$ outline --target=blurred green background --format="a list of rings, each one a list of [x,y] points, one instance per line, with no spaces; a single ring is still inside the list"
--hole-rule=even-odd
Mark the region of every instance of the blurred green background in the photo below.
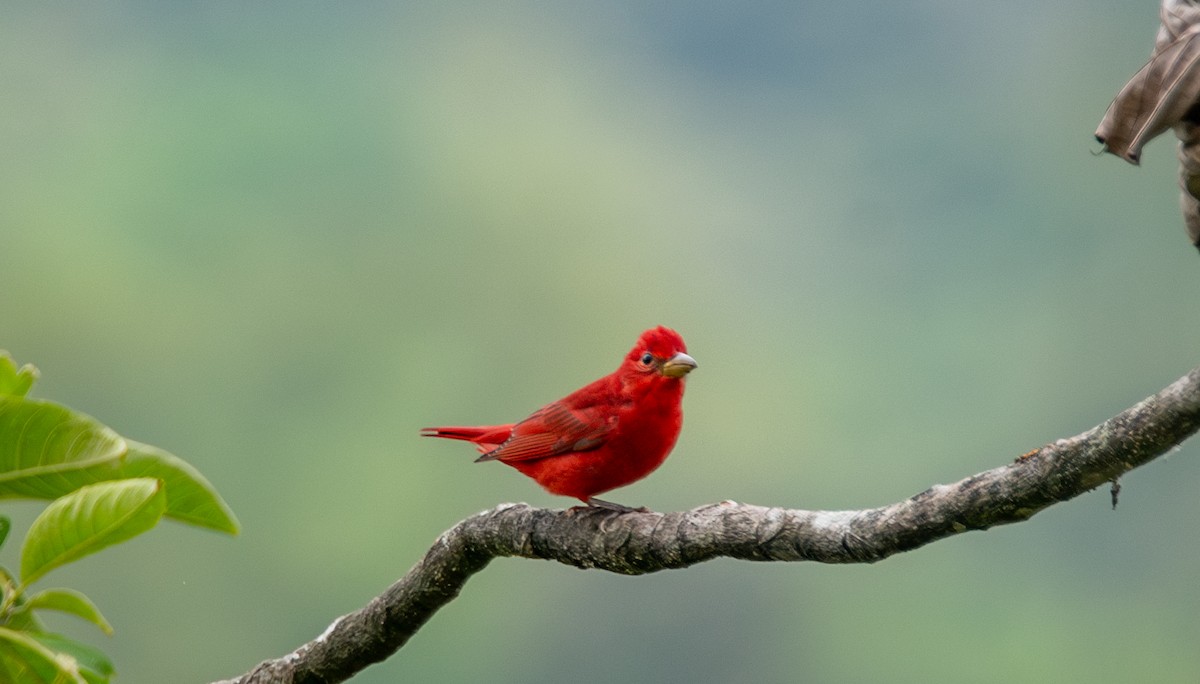
[[[612,369],[643,328],[662,323],[680,329],[701,367],[689,380],[684,435],[657,474],[608,498],[669,511],[726,499],[802,508],[876,507],[1008,461],[1031,447],[1085,430],[1200,364],[1200,260],[1180,226],[1172,140],[1151,143],[1139,170],[1099,151],[1090,136],[1114,93],[1147,58],[1157,23],[1155,4],[1067,2],[283,3],[8,3],[0,37],[0,346],[43,371],[35,395],[58,400],[191,461],[217,485],[245,526],[236,540],[169,523],[140,539],[52,574],[45,582],[86,590],[118,629],[110,640],[65,618],[53,625],[108,649],[124,682],[199,682],[236,675],[309,639],[399,578],[442,531],[467,515],[507,500],[568,507],[502,465],[476,465],[467,446],[417,438],[423,425],[508,422]],[[1102,489],[1015,526],[962,536],[871,566],[763,565],[726,561],[635,579],[522,560],[495,561],[397,655],[355,681],[931,682],[1195,682],[1200,670],[1200,460],[1196,441],[1128,477],[1117,512]],[[9,566],[37,503],[2,502],[19,527],[0,557]]]

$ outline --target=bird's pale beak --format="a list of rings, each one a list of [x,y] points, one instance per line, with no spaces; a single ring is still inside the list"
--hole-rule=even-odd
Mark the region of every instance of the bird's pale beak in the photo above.
[[[676,354],[662,364],[661,373],[665,376],[675,378],[681,378],[697,367],[697,362],[687,354],[681,352]]]

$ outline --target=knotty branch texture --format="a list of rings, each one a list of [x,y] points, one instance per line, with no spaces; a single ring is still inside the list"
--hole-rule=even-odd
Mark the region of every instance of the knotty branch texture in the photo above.
[[[619,513],[598,509],[549,510],[508,503],[467,518],[442,534],[422,559],[407,574],[360,610],[337,619],[323,634],[282,658],[263,662],[247,674],[218,684],[339,682],[395,653],[438,609],[455,598],[470,577],[498,556],[552,560],[568,565],[633,575],[685,567],[719,557],[759,561],[814,561],[828,563],[871,563],[962,532],[1024,521],[1045,508],[1101,486],[1171,450],[1200,428],[1200,367],[1163,390],[1084,433],[1043,446],[1007,464],[947,485],[936,485],[903,501],[871,510],[813,511],[758,506],[727,501],[673,513]]]

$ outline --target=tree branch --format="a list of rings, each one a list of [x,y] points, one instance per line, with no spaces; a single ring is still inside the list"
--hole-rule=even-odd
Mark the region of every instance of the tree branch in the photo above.
[[[871,563],[968,530],[985,530],[993,526],[1023,521],[1053,504],[1076,497],[1166,453],[1200,429],[1200,367],[1164,389],[1085,433],[1044,446],[1007,464],[948,485],[936,485],[904,501],[873,509],[841,511],[812,511],[762,507],[728,501],[676,513],[618,513],[597,509],[552,510],[507,503],[465,519],[444,533],[408,573],[363,608],[338,619],[320,636],[280,659],[264,661],[247,674],[217,684],[338,682],[395,653],[438,609],[456,597],[468,579],[496,557],[534,558],[631,575],[685,567],[717,557],[762,561],[815,561],[829,563]]]

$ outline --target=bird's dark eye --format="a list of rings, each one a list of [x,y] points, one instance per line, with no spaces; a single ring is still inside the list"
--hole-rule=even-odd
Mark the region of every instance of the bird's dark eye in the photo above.
[[[648,351],[643,353],[640,360],[642,364],[646,365],[650,365],[654,358],[652,354]]]

